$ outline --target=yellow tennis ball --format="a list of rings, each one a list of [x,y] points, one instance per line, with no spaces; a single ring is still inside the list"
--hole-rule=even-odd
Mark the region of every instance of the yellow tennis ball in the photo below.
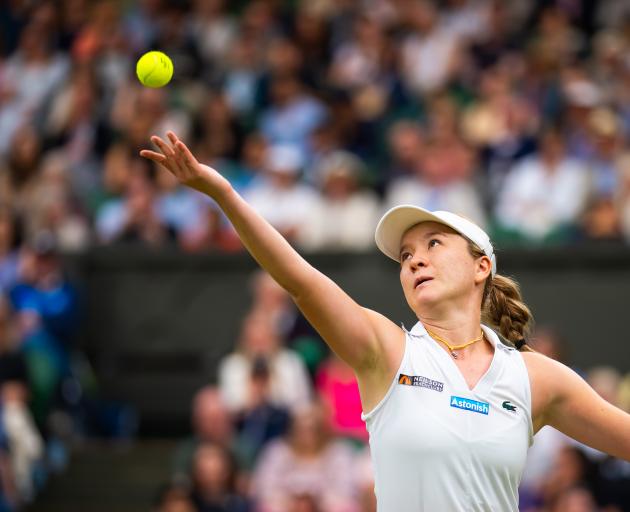
[[[164,86],[171,80],[173,73],[173,65],[171,60],[165,53],[158,51],[150,51],[141,56],[136,65],[136,73],[139,80],[143,85],[154,88],[158,88]]]

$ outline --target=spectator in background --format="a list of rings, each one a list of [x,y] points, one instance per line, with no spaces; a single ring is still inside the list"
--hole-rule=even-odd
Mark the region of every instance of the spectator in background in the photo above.
[[[261,113],[259,128],[264,137],[273,145],[291,145],[297,148],[303,163],[310,157],[310,150],[308,143],[311,133],[326,120],[327,114],[325,106],[313,96],[307,93],[298,77],[293,74],[273,76],[270,85],[270,106]]]
[[[593,496],[589,489],[579,484],[568,489],[558,497],[549,509],[552,512],[597,512],[602,510],[598,508]]]
[[[349,447],[331,437],[327,427],[322,406],[317,404],[308,405],[304,404],[294,414],[289,432],[285,438],[270,443],[262,454],[254,474],[252,484],[252,496],[258,505],[260,512],[282,512],[287,511],[296,498],[307,496],[312,498],[321,512],[354,512],[359,510],[352,470],[354,459],[352,452]]]
[[[46,145],[58,148],[63,155],[70,170],[68,177],[72,185],[72,189],[88,204],[92,203],[98,195],[100,185],[99,160],[111,136],[104,121],[102,109],[98,96],[104,92],[99,86],[96,70],[87,62],[85,65],[75,67],[63,87],[56,91],[46,117],[44,129],[44,138]]]
[[[568,239],[586,205],[590,189],[590,181],[588,169],[579,161],[567,156],[563,134],[555,128],[548,128],[540,135],[540,148],[537,154],[516,165],[510,172],[505,181],[496,206],[495,213],[500,232],[498,236],[541,242]]]
[[[180,484],[164,484],[158,491],[152,512],[198,512],[195,504],[193,501],[188,487]]]
[[[103,204],[97,213],[96,221],[98,237],[101,242],[114,242],[141,243],[150,246],[159,246],[175,240],[176,234],[175,228],[161,219],[158,212],[157,189],[149,174],[149,170],[145,163],[133,159],[128,177],[124,178],[124,197],[111,199]]]
[[[521,510],[537,510],[544,502],[544,488],[560,454],[564,449],[572,444],[572,440],[557,430],[547,426],[538,431],[534,437],[532,445],[529,450],[519,489],[519,502]],[[531,338],[533,348],[546,356],[566,364],[567,359],[566,348],[563,339],[558,332],[548,326],[542,326],[537,327]]]
[[[208,68],[211,80],[221,74],[229,62],[229,52],[238,33],[237,23],[232,14],[227,12],[225,0],[194,0],[193,5],[194,16],[191,22],[191,27],[200,55],[204,62],[208,63]]]
[[[318,179],[321,192],[305,222],[298,243],[306,250],[339,250],[364,251],[371,247],[373,242],[373,227],[377,222],[380,211],[378,199],[374,192],[359,187],[364,170],[364,165],[360,160],[349,152],[339,151],[333,153],[321,161],[316,171],[316,178]]]
[[[278,330],[280,336],[287,336],[296,321],[296,309],[287,292],[266,272],[262,270],[258,270],[253,274],[251,282],[252,304],[250,311],[254,314],[260,314],[267,317]]]
[[[29,191],[29,208],[25,220],[25,234],[26,238],[32,238],[42,231],[48,231],[53,235],[60,251],[65,252],[78,252],[87,248],[91,238],[90,227],[79,202],[71,186],[71,170],[63,152],[48,152],[42,162],[38,177]]]
[[[19,276],[19,257],[21,237],[21,230],[17,218],[10,207],[5,203],[0,203],[0,294],[6,294],[17,283]]]
[[[630,153],[626,152],[619,158],[617,167],[619,174],[619,186],[615,195],[615,205],[616,209],[619,213],[619,218],[620,228],[626,243],[630,243]]]
[[[14,141],[13,137],[20,127],[30,124],[49,95],[64,80],[69,68],[67,55],[55,52],[49,27],[38,24],[38,19],[33,19],[21,32],[18,49],[8,60],[0,77],[0,96],[3,100],[0,104],[0,131],[3,135],[0,139],[0,155],[5,155]]]
[[[236,478],[237,470],[235,461],[229,451],[223,446],[206,442],[198,446],[194,456],[192,478],[192,496],[197,512],[248,512],[252,509],[247,499],[240,495],[236,489]]]
[[[24,355],[19,349],[19,339],[15,319],[8,299],[0,294],[0,419],[8,445],[11,470],[21,502],[30,502],[34,497],[36,488],[34,480],[36,466],[42,462],[44,449],[42,439],[34,424],[28,405],[30,394],[28,372]]]
[[[371,85],[376,85],[384,80],[385,76],[390,69],[392,57],[390,46],[383,29],[378,20],[365,15],[358,15],[354,24],[352,37],[347,41],[339,45],[335,50],[330,67],[330,82],[335,86],[352,90]]]
[[[360,399],[359,387],[353,370],[335,354],[331,354],[320,366],[315,377],[315,385],[318,396],[326,409],[326,417],[329,421],[330,432],[337,436],[350,439],[365,444],[368,440],[368,434],[361,416],[363,411]]]
[[[376,512],[376,498],[374,489],[375,485],[374,478],[374,473],[369,446],[365,446],[357,455],[355,463],[355,472],[356,484],[359,494],[360,504],[362,512]]]
[[[2,185],[0,189],[0,196],[3,202],[11,207],[17,215],[27,216],[29,207],[29,195],[32,188],[37,179],[42,157],[42,140],[34,128],[30,126],[23,126],[16,132],[15,143],[12,144],[5,162],[6,169],[0,174],[0,181]]]
[[[244,408],[237,414],[235,420],[237,435],[236,449],[239,461],[244,469],[251,471],[263,447],[271,440],[285,434],[289,421],[289,416],[286,408],[274,405],[271,400],[270,377],[270,370],[266,358],[256,358],[252,366],[249,381],[247,401]]]
[[[157,167],[156,174],[157,196],[154,200],[157,216],[165,225],[173,228],[179,247],[189,250],[196,250],[217,236],[219,229],[220,218],[218,214],[212,216],[211,211],[216,209],[211,203],[198,194],[196,194],[188,188],[180,186],[179,182],[169,173],[165,169]]]
[[[243,195],[251,205],[284,236],[291,241],[298,241],[303,235],[304,226],[307,220],[313,213],[317,199],[316,192],[310,187],[300,182],[299,178],[304,162],[303,156],[297,146],[278,145],[269,147],[266,158],[266,179],[255,182]]]
[[[423,205],[422,207],[432,210],[443,210],[454,211],[470,219],[481,226],[486,226],[486,215],[479,195],[474,185],[469,179],[474,163],[474,154],[457,138],[448,138],[427,140],[421,159],[414,168],[414,175],[401,177],[393,180],[388,187],[385,199],[386,209],[401,204]]]
[[[223,401],[219,389],[212,386],[207,386],[197,391],[193,400],[191,416],[192,436],[184,441],[180,442],[176,449],[173,466],[173,481],[189,483],[192,471],[194,455],[198,447],[206,442],[222,446],[229,450],[233,448],[235,443],[233,420]]]
[[[270,375],[270,400],[275,405],[293,409],[307,402],[310,398],[310,385],[307,372],[303,362],[294,352],[282,346],[279,336],[278,326],[274,324],[274,319],[257,311],[253,311],[244,320],[236,352],[227,355],[220,363],[218,372],[220,389],[226,404],[235,414],[247,408],[250,377],[255,362],[260,358],[264,358],[268,364]]]
[[[587,486],[593,470],[593,466],[579,448],[572,446],[566,446],[559,452],[552,469],[543,485],[543,503],[548,506],[552,506],[566,494],[578,486],[586,486],[587,491],[590,496],[591,501],[594,501],[592,493],[593,489]]]
[[[414,175],[417,167],[422,158],[424,145],[424,135],[422,127],[416,121],[405,120],[397,122],[390,127],[388,131],[388,143],[390,156],[389,163],[389,168],[384,178],[388,181],[402,177],[406,177]]]
[[[494,66],[483,71],[480,77],[479,98],[468,107],[464,109],[460,118],[461,129],[466,140],[482,151],[487,182],[486,200],[492,201],[502,186],[504,179],[516,162],[535,150],[534,134],[538,127],[539,121],[537,113],[533,107],[515,92],[515,85],[522,81],[526,70],[526,64],[523,59],[513,55],[509,55],[498,59]]]
[[[403,19],[410,31],[400,46],[401,73],[406,86],[409,90],[418,95],[434,92],[445,86],[454,75],[460,63],[462,57],[456,32],[446,29],[440,18],[440,13],[435,5],[431,1],[423,0],[406,4],[403,14]]]
[[[45,427],[46,419],[54,407],[58,405],[56,401],[62,380],[68,376],[70,367],[70,352],[75,340],[79,317],[78,299],[76,290],[64,274],[58,249],[53,235],[48,232],[41,232],[32,241],[22,257],[22,275],[20,281],[10,290],[10,299],[17,316],[22,348],[26,357],[32,389],[32,411],[39,427]]]

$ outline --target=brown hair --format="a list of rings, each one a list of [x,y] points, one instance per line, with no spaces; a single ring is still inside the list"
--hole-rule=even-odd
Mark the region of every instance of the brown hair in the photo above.
[[[486,279],[482,300],[482,321],[498,329],[500,334],[520,351],[533,351],[527,344],[527,338],[530,332],[533,316],[529,308],[523,301],[518,283],[506,276],[495,274],[494,278],[490,276]],[[475,259],[485,255],[475,244],[469,241],[469,251]]]

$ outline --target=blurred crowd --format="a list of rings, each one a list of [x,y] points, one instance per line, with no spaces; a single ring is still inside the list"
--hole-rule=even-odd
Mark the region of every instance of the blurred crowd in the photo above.
[[[154,510],[160,512],[375,512],[374,481],[357,383],[351,369],[323,346],[303,324],[288,295],[268,274],[259,271],[252,281],[254,302],[243,321],[234,351],[221,360],[217,385],[202,387],[193,398],[191,412],[191,435],[179,443],[174,454],[170,481],[160,488]],[[520,509],[524,512],[625,512],[630,510],[630,464],[579,444],[550,427],[545,427],[535,436],[520,488]],[[581,373],[601,397],[630,412],[630,373],[624,376],[611,367],[597,367]],[[552,358],[566,362],[567,347],[558,332],[540,326],[533,338],[532,347]]]
[[[26,239],[44,230],[53,233],[63,251],[78,251],[92,244],[138,242],[153,246],[176,245],[185,250],[240,250],[240,245],[225,218],[208,199],[181,187],[167,172],[138,157],[138,149],[150,146],[149,137],[172,129],[189,144],[198,158],[226,175],[241,194],[289,239],[304,250],[366,250],[373,246],[373,226],[384,209],[403,202],[460,212],[487,228],[499,244],[573,244],[584,240],[627,241],[630,236],[630,6],[622,0],[576,0],[503,2],[496,0],[294,0],[136,0],[9,0],[0,6],[0,199],[4,214],[22,225]],[[148,49],[160,49],[174,60],[173,82],[159,90],[141,86],[133,73],[135,60]]]
[[[178,184],[170,174],[137,156],[152,135],[174,130],[202,162],[217,168],[252,205],[295,245],[304,250],[370,250],[376,221],[385,209],[404,202],[462,213],[488,230],[498,246],[630,242],[630,4],[623,0],[443,0],[7,0],[0,4],[0,419],[0,512],[30,502],[50,473],[65,466],[67,436],[76,431],[123,438],[133,432],[134,416],[122,406],[99,403],[89,366],[73,347],[80,315],[79,291],[61,271],[60,255],[97,245],[139,243],[153,248],[176,247],[185,251],[239,251],[243,249],[228,221],[210,200]],[[221,364],[219,385],[199,391],[193,406],[194,436],[178,450],[172,482],[161,490],[157,511],[249,511],[255,502],[264,512],[373,510],[372,478],[356,384],[349,369],[325,350],[296,318],[285,297],[264,275],[255,279],[256,297],[233,353]],[[543,431],[522,486],[523,510],[557,512],[629,511],[629,466]],[[171,84],[159,90],[140,86],[133,71],[137,57],[154,48],[171,56],[175,71]],[[606,398],[628,409],[627,381],[608,368],[584,374]]]

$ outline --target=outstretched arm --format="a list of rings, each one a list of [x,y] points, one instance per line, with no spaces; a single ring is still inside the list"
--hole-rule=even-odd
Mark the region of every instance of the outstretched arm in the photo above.
[[[155,136],[151,139],[161,152],[142,150],[140,155],[164,166],[177,177],[180,182],[204,193],[214,199],[232,223],[245,247],[262,267],[284,288],[290,293],[299,308],[331,348],[345,361],[359,373],[371,368],[377,370],[382,361],[382,345],[380,340],[391,339],[394,332],[400,332],[399,328],[383,316],[361,307],[332,281],[305,261],[278,232],[253,209],[231,186],[229,182],[213,169],[199,163],[186,146],[173,132],[168,132],[169,143]]]
[[[537,413],[539,426],[548,425],[587,445],[616,457],[630,461],[630,415],[601,398],[579,375],[565,365],[537,353],[524,353],[532,383],[534,413],[538,409]]]

